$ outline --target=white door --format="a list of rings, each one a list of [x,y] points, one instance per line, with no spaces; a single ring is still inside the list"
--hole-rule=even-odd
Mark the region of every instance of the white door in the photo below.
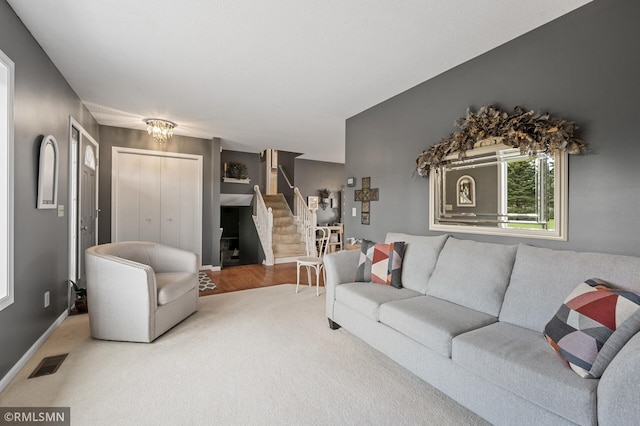
[[[176,158],[162,158],[161,167],[161,178],[160,182],[161,194],[161,222],[160,241],[164,244],[180,248],[181,246],[180,235],[181,219],[180,221],[181,177],[181,160]]]
[[[69,248],[70,252],[69,261],[69,279],[77,283],[83,279],[83,261],[84,251],[98,242],[97,222],[98,216],[98,189],[99,145],[77,121],[70,116],[69,183],[69,205],[68,209],[69,219]]]
[[[112,241],[152,241],[191,251],[201,256],[202,192],[202,156],[113,147],[112,176]]]
[[[91,142],[81,135],[80,151],[81,155],[81,165],[79,169],[80,174],[79,185],[80,192],[78,209],[80,222],[79,224],[80,246],[78,268],[78,275],[81,279],[84,275],[84,268],[83,255],[86,249],[93,246],[97,243],[97,157],[95,149]]]
[[[139,210],[139,215],[137,218],[133,216],[123,216],[127,220],[138,223],[139,234],[136,240],[145,241],[162,242],[161,237],[161,188],[160,181],[162,173],[161,164],[161,157],[155,156],[131,154],[124,154],[138,158],[137,172],[138,184],[138,190],[133,199],[126,199],[127,203],[122,205],[118,202],[118,207],[126,210],[128,205],[137,203]],[[121,240],[133,240],[136,234],[126,236]]]

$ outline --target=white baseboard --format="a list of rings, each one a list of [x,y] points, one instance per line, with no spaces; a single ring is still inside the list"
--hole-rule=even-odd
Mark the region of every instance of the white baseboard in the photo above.
[[[33,357],[36,352],[68,316],[68,310],[65,310],[56,320],[18,361],[0,381],[0,392],[4,391],[4,390],[27,363]]]
[[[279,264],[296,262],[301,256],[299,254],[298,256],[286,257],[279,258],[275,258],[275,264]]]
[[[221,270],[221,267],[219,266],[206,265],[202,265],[200,268],[200,270],[204,270],[219,271]]]

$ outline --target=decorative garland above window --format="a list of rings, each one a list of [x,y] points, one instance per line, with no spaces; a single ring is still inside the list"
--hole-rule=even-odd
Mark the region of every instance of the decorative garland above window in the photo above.
[[[519,148],[522,153],[535,153],[539,152],[552,153],[565,150],[570,154],[584,153],[586,149],[585,142],[574,137],[574,133],[579,127],[573,122],[551,116],[547,113],[541,114],[534,111],[526,111],[520,107],[515,107],[514,112],[510,114],[491,105],[483,106],[475,113],[468,110],[466,116],[457,120],[456,125],[461,129],[451,134],[420,154],[416,161],[416,172],[423,177],[428,177],[431,169],[447,162],[446,157],[451,154],[458,152],[460,158],[464,158],[466,150],[471,150],[477,142],[491,138],[502,138],[501,143],[513,148]]]

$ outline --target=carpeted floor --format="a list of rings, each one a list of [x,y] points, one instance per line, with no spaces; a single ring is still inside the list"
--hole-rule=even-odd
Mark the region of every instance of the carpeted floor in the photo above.
[[[295,295],[295,284],[269,287],[201,297],[198,311],[151,344],[99,341],[89,337],[88,315],[68,317],[0,396],[1,406],[70,406],[72,425],[207,425],[251,425],[255,424],[300,425],[374,424],[389,425],[473,425],[485,422],[344,330],[330,330],[326,322],[324,294],[317,298],[314,288],[304,287]],[[26,379],[43,357],[62,353],[70,353],[56,374],[32,379]]]

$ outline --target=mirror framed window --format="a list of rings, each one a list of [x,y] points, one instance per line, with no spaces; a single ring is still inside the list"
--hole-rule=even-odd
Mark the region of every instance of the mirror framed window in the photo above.
[[[52,135],[47,135],[43,140],[40,147],[38,183],[38,190],[37,209],[53,209],[57,208],[58,182],[59,156],[58,143]]]
[[[14,151],[13,130],[14,77],[15,67],[14,62],[0,50],[0,311],[14,303],[14,276],[13,272],[14,234],[13,219],[14,215],[13,208],[14,204],[13,185],[13,155]]]
[[[519,150],[500,144],[483,146],[482,140],[475,149],[466,151],[464,159],[459,159],[457,153],[446,158],[446,163],[430,170],[430,189],[429,229],[433,231],[468,233],[567,241],[567,194],[568,180],[566,151],[549,154],[540,153],[532,155],[521,154]]]

